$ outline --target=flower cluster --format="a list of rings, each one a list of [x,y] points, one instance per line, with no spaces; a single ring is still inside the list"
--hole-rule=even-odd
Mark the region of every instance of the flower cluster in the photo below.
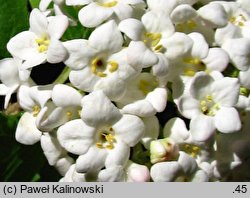
[[[39,8],[32,9],[30,16],[30,29],[15,35],[6,46],[12,57],[0,60],[0,95],[5,95],[5,109],[9,104],[13,93],[17,94],[18,103],[24,111],[16,130],[16,140],[22,144],[31,145],[39,142],[50,165],[55,167],[62,176],[61,181],[127,181],[131,182],[160,181],[224,181],[237,178],[234,172],[250,162],[250,130],[249,126],[250,106],[249,100],[250,86],[250,8],[248,0],[226,1],[197,0],[41,0]],[[34,67],[42,67],[45,62],[51,63],[51,67],[64,63],[67,76],[64,80],[45,85],[38,85],[30,75]],[[69,28],[79,26],[92,31],[89,37],[84,37],[68,40],[62,39]],[[74,10],[78,15],[74,18],[69,14],[68,9]]]

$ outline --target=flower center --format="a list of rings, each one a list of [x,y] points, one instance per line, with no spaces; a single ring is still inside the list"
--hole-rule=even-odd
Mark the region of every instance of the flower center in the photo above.
[[[194,30],[197,26],[196,22],[193,20],[188,20],[188,21],[181,23],[175,25],[177,31],[182,32],[189,32]]]
[[[210,116],[214,116],[219,109],[219,107],[218,103],[215,103],[212,96],[210,95],[208,95],[200,101],[200,108],[203,114],[206,115]]]
[[[197,146],[192,144],[182,144],[184,145],[180,145],[180,150],[181,150],[188,154],[194,158],[199,154],[200,150],[201,149]]]
[[[108,129],[100,130],[98,133],[98,135],[96,143],[97,148],[102,149],[104,149],[105,148],[110,150],[114,148],[114,144],[116,141],[114,134],[113,128],[111,127]]]
[[[230,22],[235,25],[241,27],[242,27],[246,24],[245,23],[247,20],[245,16],[241,14],[237,15],[239,16],[234,16],[229,19],[229,23]]]
[[[197,72],[202,71],[206,71],[206,65],[200,60],[196,58],[183,58],[183,62],[186,63],[184,68],[183,69],[183,74],[186,76],[193,77],[196,73]]]
[[[99,0],[97,3],[99,6],[106,7],[108,8],[116,6],[118,2],[116,1],[106,1],[100,0],[102,1]]]
[[[35,40],[38,45],[37,49],[39,53],[42,53],[47,51],[48,49],[49,43],[50,45],[50,40],[47,38],[45,34],[40,38],[35,39]]]
[[[157,86],[158,88],[158,82],[156,78],[152,76],[152,78],[150,79],[142,79],[140,80],[138,85],[139,89],[145,96],[149,93],[153,91]]]
[[[108,74],[104,72],[107,70],[107,64],[108,66],[108,71],[111,73],[115,72],[118,69],[119,65],[116,61],[110,61],[107,63],[102,59],[97,57],[95,58],[91,61],[91,71],[96,75],[100,77],[106,77],[107,75]]]
[[[163,50],[163,46],[160,44],[159,43],[161,39],[162,36],[161,33],[154,33],[146,32],[145,34],[144,32],[143,38],[143,42],[154,51],[157,52],[161,52]]]
[[[38,105],[34,105],[36,106],[33,106],[32,110],[33,112],[33,116],[36,117],[37,117],[37,116],[39,113],[41,109]]]

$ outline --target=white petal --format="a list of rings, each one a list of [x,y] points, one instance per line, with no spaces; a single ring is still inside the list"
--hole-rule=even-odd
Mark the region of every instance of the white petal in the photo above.
[[[172,161],[174,162],[164,162],[158,163],[152,166],[150,172],[151,178],[152,178],[154,182],[170,182],[175,180],[180,174],[182,170],[182,169],[178,162]]]
[[[50,36],[50,38],[56,39],[60,39],[66,30],[69,24],[68,18],[66,16],[62,15],[57,15],[59,16],[55,16],[51,18],[50,19],[48,27],[48,31]]]
[[[141,140],[142,145],[143,144],[146,149],[148,149],[150,148],[150,144],[152,140],[156,140],[158,138],[159,134],[159,130],[160,126],[159,127],[159,122],[156,116],[152,116],[150,117],[142,118],[143,123],[144,121],[145,129],[145,133]]]
[[[109,8],[107,8],[100,6],[95,3],[90,3],[90,4],[80,10],[78,16],[80,21],[83,26],[88,27],[95,27],[101,24],[113,14],[113,10]],[[104,31],[103,33],[105,33]]]
[[[219,103],[220,105],[229,107],[234,105],[237,103],[239,94],[239,90],[240,86],[237,78],[233,78],[225,77],[223,78],[215,81],[212,86],[211,89],[212,92],[214,97],[214,101]]]
[[[56,137],[54,137],[50,134],[49,133],[45,133],[45,134],[41,136],[41,147],[43,150],[44,154],[46,157],[48,161],[49,165],[54,166],[58,160],[63,154],[65,155],[66,153],[64,149],[61,146],[58,141]]]
[[[150,179],[150,174],[149,170],[146,166],[138,164],[132,162],[131,161],[127,167],[126,167],[128,179],[128,182],[148,182]]]
[[[78,115],[76,116],[77,113],[73,111],[71,112],[70,110],[62,108],[63,107],[57,107],[51,102],[49,102],[46,106],[42,108],[37,117],[36,122],[36,126],[37,126],[39,130],[49,132],[58,127],[69,121],[71,119],[78,118]],[[67,116],[68,111],[72,113],[71,117]]]
[[[37,55],[32,58],[31,57],[25,61],[24,62],[21,66],[20,69],[26,70],[31,68],[37,66],[46,62],[47,55],[44,53],[38,53],[40,54],[35,54]]]
[[[75,39],[63,43],[63,44],[67,50],[69,55],[68,59],[63,62],[69,67],[75,70],[83,69],[84,67],[88,65],[91,60],[96,54],[97,53],[96,50],[95,50],[88,45],[88,41],[83,39]]]
[[[47,53],[47,59],[49,63],[58,63],[63,61],[68,57],[68,53],[66,49],[60,41],[55,39],[52,39],[50,42],[50,43]]]
[[[162,40],[162,42],[165,48],[167,49],[165,55],[166,53],[167,58],[174,59],[178,57],[182,56],[187,53],[191,49],[193,42],[186,34],[177,32],[170,37],[165,40]]]
[[[157,64],[153,66],[152,70],[154,75],[157,76],[161,77],[166,76],[167,72],[168,74],[169,68],[169,62],[165,55],[161,53],[160,53],[156,55],[158,56],[158,62]]]
[[[196,170],[197,168],[197,164],[194,158],[193,158],[184,152],[180,151],[179,154],[180,154],[178,160],[178,161],[182,168],[185,174],[185,175],[189,176],[193,174]]]
[[[119,138],[120,139],[131,147],[138,143],[139,141],[143,136],[145,131],[145,127],[144,124],[141,119],[136,116],[127,114],[126,114],[122,116],[122,117],[118,122],[114,124],[112,128],[114,129],[115,133]]]
[[[148,12],[142,16],[142,22],[146,28],[147,31],[152,32],[156,32],[164,34],[161,36],[167,37],[171,36],[174,32],[175,31],[172,22],[169,17],[165,12],[154,12],[150,11]]]
[[[205,73],[203,72],[198,72],[193,78],[190,87],[190,94],[195,98],[199,100],[203,99],[208,95],[213,93],[215,92],[211,91],[211,88],[214,82],[213,78]]]
[[[206,141],[215,133],[215,129],[214,118],[209,116],[201,115],[196,117],[192,119],[191,118],[190,127],[190,132],[192,136],[192,137],[195,141],[202,142]]]
[[[81,104],[81,100],[82,96],[78,91],[71,87],[66,85],[60,84],[56,85],[55,85],[52,91],[52,99],[54,103],[58,106],[62,107],[75,106],[80,106]]]
[[[66,0],[66,5],[73,6],[84,5],[88,4],[92,2],[92,0]]]
[[[62,158],[61,158],[56,162],[55,167],[56,169],[59,173],[60,174],[63,176],[64,176],[70,167],[74,162],[72,158],[67,156]]]
[[[89,45],[100,52],[110,53],[114,53],[119,51],[122,49],[123,39],[121,34],[119,30],[118,31],[118,27],[114,20],[111,20],[100,26],[95,29],[92,33],[89,38]]]
[[[199,33],[194,32],[194,33],[189,34],[189,37],[193,40],[193,44],[191,53],[193,57],[197,58],[202,59],[206,57],[207,57],[208,53],[208,49],[209,47],[203,35]]]
[[[131,42],[130,42],[128,50],[128,63],[133,66],[146,67],[152,66],[158,62],[158,58],[157,57],[152,51],[148,49],[144,43],[139,41],[135,42],[133,41]]]
[[[116,6],[113,7],[114,12],[118,19],[121,21],[128,18],[131,18],[133,14],[133,8],[129,5],[128,5],[123,2],[118,2]]]
[[[207,69],[207,70],[212,71],[223,71],[227,66],[229,62],[229,57],[228,55],[223,49],[219,48],[210,48],[208,52],[208,54],[206,58],[202,60],[206,65]]]
[[[143,24],[139,20],[131,18],[124,20],[119,23],[119,27],[118,25],[120,31],[126,34],[131,40],[136,41],[140,41],[143,33],[145,30]]]
[[[103,170],[100,171],[98,175],[98,181],[101,182],[120,182],[124,181],[125,174],[122,166],[115,166],[113,167],[107,168]]]
[[[221,5],[217,3],[211,3],[202,7],[198,10],[198,14],[204,19],[208,21],[217,26],[222,27],[226,25],[227,23],[227,15],[222,5]]]
[[[184,116],[187,118],[191,119],[191,118],[200,114],[201,113],[199,107],[199,102],[193,98],[189,96],[185,96],[181,98],[179,102],[178,107],[179,110],[182,114]]]
[[[228,23],[225,27],[221,28],[217,28],[215,32],[215,35],[214,35],[216,43],[221,46],[222,45],[228,40],[236,38],[241,38],[242,36],[240,32],[238,27],[231,23]]]
[[[71,71],[69,77],[70,81],[75,87],[87,92],[89,92],[93,91],[95,85],[100,79],[100,77],[99,77],[93,73],[89,67],[85,67],[84,69],[77,71]]]
[[[249,89],[250,89],[250,77],[249,79],[250,73],[250,66],[249,69],[246,71],[242,71],[240,72],[238,77],[240,82],[240,84]]]
[[[215,125],[218,130],[223,133],[231,133],[237,131],[239,131],[241,128],[241,122],[238,111],[234,108],[230,108],[222,107],[221,108],[216,114],[215,119]]]
[[[241,38],[237,39],[231,39],[226,41],[222,46],[223,49],[228,52],[228,53],[233,64],[240,70],[245,71],[249,68],[250,62],[249,56],[250,52],[250,40],[246,38]]]
[[[94,89],[95,90],[102,90],[108,98],[109,97],[112,101],[116,101],[120,99],[119,98],[123,97],[124,94],[126,90],[126,83],[121,79],[120,79],[118,74],[110,75],[108,77],[102,78],[95,84]]]
[[[167,90],[164,88],[157,88],[155,89],[151,92],[147,94],[146,98],[147,102],[148,100],[156,110],[158,112],[162,112],[166,108],[167,102]]]
[[[45,12],[49,6],[49,4],[53,1],[51,0],[41,0],[39,4],[39,9],[43,12]]]
[[[163,131],[164,137],[168,138],[168,137],[172,139],[177,143],[182,143],[187,139],[189,138],[190,134],[188,130],[187,129],[185,122],[181,119],[177,117],[169,120],[164,127]]]
[[[192,19],[197,16],[197,12],[196,11],[192,6],[186,4],[182,4],[178,6],[172,11],[172,12],[170,16],[174,24],[175,23],[182,23],[187,21],[188,20]]]
[[[178,4],[178,1],[174,0],[167,0],[169,1],[161,0],[156,0],[158,1],[152,0],[147,0],[147,2],[149,9],[158,12],[156,11],[162,10],[166,12],[166,14],[170,14],[173,10]]]
[[[15,137],[17,141],[21,143],[26,145],[30,145],[34,144],[40,140],[42,134],[37,128],[35,124],[35,118],[29,113],[27,112],[26,111],[20,119],[17,126]]]
[[[39,55],[40,54],[37,49],[38,45],[35,43],[36,35],[33,33],[29,31],[24,31],[11,38],[7,45],[7,48],[8,50],[12,55],[17,57],[23,60],[28,60],[33,58]]]
[[[30,24],[30,31],[35,33],[38,37],[41,37],[42,35],[47,33],[48,22],[46,17],[41,11],[37,9],[33,9],[30,15],[30,20],[29,18]]]
[[[123,107],[122,112],[128,114],[136,115],[141,117],[145,117],[152,116],[156,114],[156,110],[152,105],[151,103],[145,100],[139,100],[137,101],[129,104]]]
[[[100,149],[95,146],[92,146],[88,151],[86,154],[79,156],[77,160],[76,161],[76,171],[80,173],[83,173],[93,171],[97,171],[101,169],[104,165],[107,154],[108,154],[106,150],[104,149]]]
[[[90,147],[94,140],[94,136],[96,131],[96,129],[91,127],[87,125],[80,119],[76,119],[66,123],[65,125],[61,126],[58,130],[58,139],[61,145],[68,151],[75,154],[80,155],[86,153]]]
[[[109,125],[113,126],[112,125],[119,120],[122,116],[117,108],[116,108],[102,91],[95,91],[84,97],[83,98],[81,102],[84,110],[82,111],[81,116],[85,123],[91,126],[96,126],[94,127]]]
[[[209,182],[209,178],[207,174],[202,170],[198,170],[195,174],[192,179],[192,182]]]
[[[122,166],[128,161],[130,153],[130,149],[128,145],[121,140],[117,138],[116,141],[114,148],[114,149],[109,150],[108,153],[105,163],[105,166],[106,168],[115,166],[119,165],[123,165]]]
[[[19,84],[18,68],[19,66],[17,62],[14,59],[10,58],[7,58],[0,60],[0,79],[3,84],[4,82],[4,85],[8,87],[8,86],[12,86],[16,84]]]

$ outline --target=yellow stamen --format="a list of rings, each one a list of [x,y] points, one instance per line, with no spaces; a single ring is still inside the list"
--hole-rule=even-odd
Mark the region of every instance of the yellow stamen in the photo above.
[[[37,49],[39,53],[42,53],[47,51],[48,49],[49,44],[50,46],[50,40],[46,37],[45,33],[44,35],[41,36],[43,37],[39,38],[35,39],[35,40],[38,45]]]
[[[33,106],[33,110],[32,108],[33,112],[33,116],[36,117],[37,117],[37,116],[39,113],[41,109],[38,105]]]
[[[109,61],[110,66],[109,70],[111,73],[115,72],[118,68],[119,64],[117,62],[113,61]]]
[[[71,119],[73,114],[71,111],[67,111],[67,113],[66,114],[68,119]]]
[[[107,8],[114,7],[117,3],[117,1],[113,1],[111,2],[103,3],[97,2],[97,4],[103,7],[109,7]]]
[[[101,149],[102,147],[103,149],[103,144],[99,142],[98,143],[97,141],[96,146]]]
[[[108,75],[103,72],[97,72],[96,75],[100,77],[106,77]]]

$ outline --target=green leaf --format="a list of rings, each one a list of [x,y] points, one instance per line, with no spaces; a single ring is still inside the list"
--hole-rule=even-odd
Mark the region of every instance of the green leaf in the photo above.
[[[40,0],[29,0],[30,4],[33,9],[36,8],[40,7],[39,6]]]
[[[79,23],[75,26],[72,26],[68,27],[68,28],[64,34],[62,38],[62,41],[66,41],[74,39],[88,39],[88,38],[94,29],[92,28],[88,28],[84,27],[78,22]]]
[[[10,38],[17,34],[18,33],[27,29],[28,29],[29,25],[28,20],[28,12],[27,1],[25,0],[0,0],[0,52],[0,59],[10,56],[8,52],[7,53],[6,45]]]
[[[15,139],[15,132],[18,121],[21,115],[21,113],[15,116],[8,116],[1,112],[0,113],[0,174],[0,181],[8,182],[41,181],[59,181],[60,176],[53,167],[49,166],[41,148],[40,143],[33,145],[28,146],[18,143]]]

